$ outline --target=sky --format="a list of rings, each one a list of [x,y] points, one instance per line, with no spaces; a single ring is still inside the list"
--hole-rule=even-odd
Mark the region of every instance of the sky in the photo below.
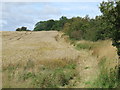
[[[76,1],[72,2],[57,2],[53,1],[47,2],[49,1],[43,2],[44,1],[38,2],[16,2],[14,1],[8,2],[9,0],[5,2],[2,2],[2,10],[0,10],[1,13],[2,11],[2,16],[0,18],[0,26],[2,26],[2,31],[15,31],[17,27],[18,28],[24,26],[28,28],[29,30],[33,30],[35,25],[38,21],[42,21],[51,19],[58,20],[61,16],[65,16],[69,18],[74,17],[78,17],[76,16],[83,17],[89,14],[89,17],[93,18],[98,15],[101,15],[99,8],[99,3],[103,0],[94,1],[96,0],[90,0],[85,2],[81,1],[81,2]]]

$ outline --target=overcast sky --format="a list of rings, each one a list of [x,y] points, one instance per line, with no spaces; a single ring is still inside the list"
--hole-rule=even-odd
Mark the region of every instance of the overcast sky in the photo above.
[[[33,30],[35,24],[39,21],[44,20],[55,19],[55,20],[60,18],[61,16],[65,16],[69,18],[74,17],[80,16],[81,17],[85,17],[83,16],[88,15],[92,18],[93,18],[97,15],[99,15],[101,14],[98,7],[100,2],[99,1],[103,1],[101,0],[97,1],[99,2],[92,1],[90,2],[3,2],[2,5],[2,10],[2,17],[0,17],[0,21],[3,28],[2,27],[2,31],[15,31],[16,28],[24,26],[28,27],[28,29]]]

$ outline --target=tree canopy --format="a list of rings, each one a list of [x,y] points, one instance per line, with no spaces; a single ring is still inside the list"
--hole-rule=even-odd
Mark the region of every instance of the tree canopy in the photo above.
[[[16,31],[31,31],[26,28],[28,27],[20,27],[22,28],[17,28]]]
[[[107,24],[108,27],[109,25],[109,29],[111,32],[111,36],[113,43],[114,47],[115,45],[118,50],[118,52],[117,52],[120,57],[120,1],[110,1],[108,2],[102,2],[100,5],[100,9],[103,15],[103,19]]]

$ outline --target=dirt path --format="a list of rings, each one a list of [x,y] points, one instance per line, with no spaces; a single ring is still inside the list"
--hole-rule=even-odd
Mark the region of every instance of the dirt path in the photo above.
[[[31,59],[37,62],[41,60],[45,60],[62,59],[64,58],[69,59],[73,59],[73,60],[77,59],[78,63],[78,67],[77,68],[79,72],[80,78],[81,78],[80,81],[73,79],[73,81],[70,81],[73,85],[75,82],[76,86],[74,87],[89,87],[89,82],[94,79],[97,75],[98,71],[97,62],[98,64],[96,57],[93,57],[89,51],[83,50],[79,51],[77,50],[72,46],[63,39],[65,38],[61,38],[61,36],[62,34],[56,31],[43,31],[39,32],[3,32],[3,53],[3,60],[4,58],[3,65],[4,65],[8,63],[24,62],[26,60]]]

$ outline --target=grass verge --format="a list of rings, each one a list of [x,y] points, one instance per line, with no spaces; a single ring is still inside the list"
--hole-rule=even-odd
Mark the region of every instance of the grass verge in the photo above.
[[[117,88],[120,84],[120,80],[118,78],[118,74],[116,69],[112,68],[108,70],[107,66],[106,65],[106,60],[107,62],[106,58],[102,58],[102,59],[99,64],[100,69],[100,73],[98,77],[94,82],[92,85],[92,87],[103,88]]]
[[[3,75],[6,75],[2,77],[4,81],[3,84],[3,88],[20,88],[18,87],[25,88],[55,88],[64,87],[64,86],[69,84],[69,81],[73,79],[77,74],[76,67],[76,63],[71,61],[69,61],[65,64],[63,66],[63,62],[64,62],[65,63],[66,61],[67,60],[62,60],[60,61],[61,60],[53,60],[53,63],[52,61],[48,63],[47,64],[45,60],[45,64],[43,63],[44,61],[41,62],[42,66],[40,65],[37,66],[37,71],[33,70],[36,69],[34,61],[33,62],[31,61],[26,62],[25,66],[22,66],[10,64],[9,65],[8,67],[3,67]],[[9,81],[5,81],[5,79],[8,80],[9,78]],[[58,61],[59,61],[59,64],[58,65]],[[19,83],[14,83],[17,82]],[[62,62],[61,64],[60,62],[61,62]],[[23,83],[24,81],[24,85]],[[11,82],[13,83],[10,83]]]

